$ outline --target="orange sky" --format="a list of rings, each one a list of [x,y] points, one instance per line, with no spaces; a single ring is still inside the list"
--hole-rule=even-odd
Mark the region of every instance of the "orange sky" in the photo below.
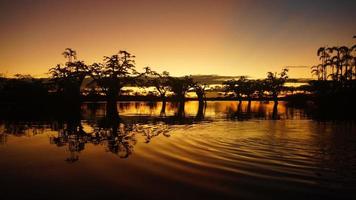
[[[106,0],[100,1],[81,0],[67,1],[41,1],[37,0],[31,1],[3,0],[0,3],[0,72],[10,76],[16,73],[30,74],[39,77],[46,76],[48,69],[56,64],[66,62],[60,53],[66,48],[70,47],[77,50],[79,59],[83,60],[88,64],[101,61],[103,56],[113,54],[124,49],[136,55],[137,69],[141,69],[147,65],[158,71],[167,70],[173,75],[204,74],[233,75],[248,75],[255,78],[265,77],[267,71],[279,71],[284,66],[309,66],[318,62],[316,51],[320,45],[351,45],[353,41],[352,36],[356,34],[356,14],[351,9],[356,7],[356,3],[348,0],[273,0],[269,1],[259,0],[209,0],[173,1],[167,0],[113,1]],[[311,77],[309,68],[292,68],[289,73],[291,78]]]

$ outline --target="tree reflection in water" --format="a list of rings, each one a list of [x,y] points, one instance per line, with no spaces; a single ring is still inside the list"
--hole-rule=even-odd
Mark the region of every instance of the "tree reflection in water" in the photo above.
[[[136,137],[138,134],[144,138],[145,143],[149,143],[153,138],[162,135],[169,138],[170,125],[159,120],[151,123],[142,123],[145,119],[150,120],[149,119],[141,116],[139,121],[138,119],[128,117],[126,120],[122,118],[116,120],[105,118],[101,119],[98,121],[90,121],[83,125],[81,120],[72,120],[61,123],[60,127],[57,131],[57,136],[50,136],[50,143],[59,146],[57,147],[67,146],[67,150],[71,153],[66,160],[67,162],[72,163],[79,160],[79,153],[84,150],[86,144],[103,145],[106,147],[107,151],[117,155],[121,158],[127,158],[132,154],[137,141]],[[92,131],[85,131],[83,126],[89,126]],[[173,122],[173,120],[171,119],[165,122]]]
[[[7,140],[7,135],[10,134],[16,136],[33,136],[37,134],[46,133],[48,130],[57,132],[50,136],[50,143],[59,147],[65,147],[69,154],[66,161],[70,163],[78,161],[80,153],[84,150],[87,144],[98,145],[104,146],[107,151],[116,155],[120,158],[127,158],[133,153],[135,145],[138,143],[138,139],[142,139],[146,143],[150,143],[156,136],[170,137],[173,129],[184,129],[193,124],[204,122],[208,123],[216,120],[217,114],[220,113],[225,115],[227,120],[239,120],[241,121],[253,119],[277,119],[293,117],[293,112],[278,112],[279,107],[275,105],[264,102],[257,102],[249,103],[245,102],[233,103],[213,103],[209,105],[205,104],[196,104],[195,107],[188,107],[188,113],[178,104],[173,104],[168,108],[175,113],[168,115],[155,114],[157,109],[161,111],[161,107],[153,103],[142,104],[138,102],[134,103],[120,103],[119,107],[124,110],[122,113],[125,113],[125,109],[131,109],[135,107],[142,110],[142,106],[150,110],[147,114],[142,114],[123,115],[118,118],[110,118],[103,116],[101,110],[106,107],[95,104],[87,104],[82,117],[71,118],[69,117],[65,120],[58,120],[34,122],[18,121],[4,121],[0,127],[0,143],[5,144]],[[196,109],[195,113],[191,112],[192,109]],[[284,116],[280,117],[282,114],[291,116]]]
[[[50,137],[50,143],[59,146],[67,146],[70,153],[70,156],[65,160],[69,162],[76,162],[79,158],[79,153],[84,149],[86,144],[102,145],[106,146],[107,151],[113,153],[117,155],[121,158],[126,158],[132,154],[134,145],[136,144],[136,139],[135,135],[136,133],[134,124],[125,124],[119,121],[112,121],[111,123],[105,122],[101,122],[96,125],[92,127],[94,131],[87,132],[83,130],[83,126],[80,120],[76,121],[72,121],[64,123],[63,129],[58,130],[58,135]]]
[[[280,113],[278,113],[278,104],[274,103],[273,104],[273,110],[272,108],[270,113],[266,108],[266,106],[270,103],[268,102],[256,102],[257,106],[257,108],[256,109],[252,109],[251,102],[248,102],[247,105],[243,105],[243,103],[242,102],[238,102],[236,110],[234,107],[229,107],[227,111],[227,119],[231,120],[244,121],[254,119],[275,120],[281,119]],[[287,113],[290,114],[293,119],[293,113]]]
[[[71,121],[63,122],[59,122],[58,125],[58,136],[51,136],[50,138],[50,142],[51,144],[55,144],[59,147],[66,146],[68,146],[68,151],[70,152],[70,156],[66,159],[66,161],[71,163],[76,161],[80,159],[79,158],[78,153],[85,149],[85,143],[90,140],[90,135],[86,134],[87,133],[83,130],[83,126],[81,124],[80,120],[69,120]]]

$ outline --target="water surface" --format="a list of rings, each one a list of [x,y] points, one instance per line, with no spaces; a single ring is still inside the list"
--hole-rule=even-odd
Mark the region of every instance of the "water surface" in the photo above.
[[[229,199],[302,199],[351,199],[356,186],[356,125],[352,122],[321,122],[312,119],[301,110],[288,108],[281,101],[276,109],[272,103],[254,102],[249,106],[246,101],[239,107],[236,102],[226,102],[208,102],[207,106],[199,109],[198,102],[186,102],[184,113],[178,113],[177,108],[174,104],[168,104],[162,113],[161,103],[138,102],[120,102],[119,107],[121,120],[113,122],[105,119],[105,105],[88,103],[82,104],[82,118],[63,120],[5,120],[0,123],[0,172],[1,196],[7,199],[12,199],[22,197],[68,199],[100,198],[137,199]]]

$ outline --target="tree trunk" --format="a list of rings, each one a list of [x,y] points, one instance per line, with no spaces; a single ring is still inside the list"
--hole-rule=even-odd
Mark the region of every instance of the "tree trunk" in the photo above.
[[[115,118],[113,119],[119,118],[119,115],[117,105],[118,91],[115,89],[111,88],[110,90],[110,87],[108,93],[107,97],[106,114],[107,117],[110,118]]]
[[[62,106],[61,107],[61,114],[63,111],[63,117],[68,118],[80,118],[81,108],[81,101],[80,90],[80,86],[78,87],[79,86],[72,84],[74,85],[70,85],[70,87],[64,89]]]
[[[237,109],[237,113],[240,113],[242,109],[242,102],[240,99],[238,105]]]
[[[178,112],[178,116],[179,118],[184,116],[185,108],[185,99],[184,98],[180,100],[179,103]]]
[[[278,105],[278,95],[275,91],[273,94],[273,97],[275,105]]]
[[[162,100],[162,109],[161,107],[160,115],[165,115],[166,105],[166,97],[165,96],[161,96]]]
[[[251,111],[251,99],[249,96],[247,108],[247,112],[250,113]]]
[[[108,99],[106,109],[106,114],[108,118],[118,118],[119,116],[117,109],[117,101],[114,99]]]
[[[199,101],[198,112],[197,110],[196,119],[198,120],[202,120],[204,117],[204,110],[205,106],[204,105],[204,101],[200,102],[202,101]]]
[[[199,105],[202,105],[200,104],[204,105],[204,98],[203,94],[197,94]]]
[[[272,115],[272,119],[278,119],[278,101],[274,103],[273,111]]]

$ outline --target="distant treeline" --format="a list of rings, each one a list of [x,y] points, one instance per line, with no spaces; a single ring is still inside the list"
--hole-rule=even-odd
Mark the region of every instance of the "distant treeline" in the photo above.
[[[159,73],[153,70],[149,67],[144,68],[144,72],[137,72],[135,68],[134,56],[125,51],[121,51],[117,54],[109,57],[104,57],[103,63],[94,63],[88,66],[82,61],[77,60],[77,53],[68,47],[62,54],[69,60],[63,65],[59,64],[49,70],[51,77],[49,78],[36,79],[28,75],[22,75],[18,74],[13,78],[7,78],[4,76],[0,76],[0,84],[1,94],[5,97],[27,96],[25,89],[40,90],[42,95],[46,91],[52,94],[70,94],[71,98],[82,96],[94,95],[123,97],[127,91],[122,89],[126,86],[135,86],[141,88],[155,87],[145,94],[147,96],[164,98],[168,96],[177,100],[185,98],[187,92],[195,92],[198,99],[204,96],[205,91],[211,91],[223,93],[226,98],[248,98],[254,95],[254,98],[263,96],[268,97],[277,93],[276,87],[280,90],[296,90],[292,87],[282,87],[287,80],[286,69],[281,73],[281,77],[277,77],[276,73],[269,72],[267,78],[262,80],[253,80],[249,79],[245,76],[223,76],[205,75],[177,77],[170,76],[166,71]],[[42,97],[39,93],[32,91],[33,96]],[[140,96],[138,92],[132,96]],[[226,81],[220,79],[232,78]],[[216,84],[213,86],[208,84]],[[122,98],[115,98],[119,100]]]
[[[59,64],[49,70],[50,78],[44,79],[37,79],[27,75],[17,75],[13,78],[0,77],[0,103],[16,111],[19,107],[27,105],[45,106],[63,108],[80,108],[81,101],[107,101],[107,116],[118,117],[116,101],[121,100],[137,100],[162,101],[164,106],[166,101],[174,101],[180,104],[180,109],[184,109],[184,103],[188,98],[187,94],[193,92],[202,107],[206,100],[206,92],[216,92],[220,95],[210,99],[232,99],[240,101],[247,100],[273,100],[277,105],[281,92],[287,94],[286,100],[290,100],[293,105],[303,104],[305,106],[307,101],[313,101],[316,107],[322,108],[328,105],[332,98],[334,103],[341,100],[344,105],[352,105],[352,95],[355,91],[356,69],[356,59],[355,55],[356,45],[349,48],[344,46],[328,48],[323,47],[318,50],[317,55],[320,56],[321,64],[312,67],[312,73],[317,75],[318,80],[310,81],[309,84],[296,87],[285,87],[284,85],[288,79],[288,69],[283,69],[280,73],[268,72],[265,79],[252,80],[245,76],[241,76],[220,82],[219,86],[211,86],[206,78],[193,78],[193,76],[173,77],[166,71],[159,73],[146,66],[141,72],[136,70],[135,61],[135,56],[126,51],[120,51],[116,54],[109,56],[105,56],[102,62],[88,65],[83,61],[77,59],[77,52],[69,47],[62,54],[67,60],[65,64]],[[134,86],[147,91],[145,95],[138,93],[128,95],[124,89],[129,86]],[[298,95],[292,95],[297,91]]]
[[[79,107],[80,103],[85,99],[96,100],[107,100],[107,114],[110,116],[117,116],[116,100],[162,100],[164,103],[168,100],[179,102],[183,110],[188,91],[189,92],[194,92],[199,103],[204,104],[208,87],[206,83],[195,81],[192,76],[174,77],[165,71],[161,73],[156,72],[149,67],[144,68],[143,72],[137,72],[135,65],[135,56],[126,51],[121,51],[111,56],[105,56],[102,63],[95,63],[88,65],[82,61],[77,59],[77,53],[74,49],[67,48],[62,54],[68,61],[63,65],[59,64],[49,70],[51,75],[50,79],[36,79],[26,75],[16,75],[15,78],[8,78],[2,77],[0,80],[0,94],[2,103],[35,105],[38,104],[42,105],[51,102],[60,107]],[[269,72],[267,78],[263,80],[250,80],[243,76],[223,82],[220,90],[226,94],[226,98],[232,98],[240,101],[245,98],[251,101],[254,94],[258,94],[257,98],[265,98],[271,96],[277,102],[278,94],[283,90],[283,85],[287,79],[287,71],[285,68],[280,74]],[[141,96],[137,94],[132,97],[125,95],[123,89],[126,86],[136,86],[140,88],[154,87],[154,91],[150,91],[146,97]],[[85,84],[86,92],[82,91],[84,80],[89,77],[91,81]]]

